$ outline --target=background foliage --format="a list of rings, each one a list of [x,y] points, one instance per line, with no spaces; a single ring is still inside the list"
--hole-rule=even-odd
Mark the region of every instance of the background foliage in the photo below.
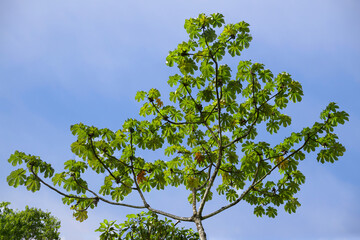
[[[33,239],[40,240],[60,240],[60,234],[59,230],[60,226],[60,221],[49,213],[36,208],[30,208],[26,206],[25,210],[22,211],[14,210],[8,207],[11,204],[8,202],[0,202],[0,240],[29,240]]]
[[[135,239],[158,240],[194,240],[199,239],[199,235],[191,229],[177,228],[176,226],[177,224],[172,223],[172,221],[167,219],[163,220],[159,219],[157,215],[151,212],[142,212],[139,214],[133,214],[127,215],[127,219],[124,223],[116,224],[116,221],[112,221],[104,220],[96,231],[103,233],[99,236],[101,240],[124,239]]]

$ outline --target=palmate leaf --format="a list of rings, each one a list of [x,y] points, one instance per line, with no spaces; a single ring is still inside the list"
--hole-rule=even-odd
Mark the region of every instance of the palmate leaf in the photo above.
[[[136,94],[135,99],[138,103],[139,102],[145,99],[146,93],[145,91],[138,91]]]
[[[124,195],[122,189],[118,187],[117,188],[113,188],[115,189],[111,192],[111,195],[112,199],[116,201],[117,202],[119,202],[123,200],[124,199]]]
[[[239,44],[239,42],[233,42],[229,44],[228,49],[229,54],[233,57],[237,55],[237,56],[241,56],[240,55],[242,48]]]
[[[8,162],[12,164],[12,166],[16,166],[22,164],[23,162],[23,154],[21,152],[17,151],[15,151],[15,153],[11,155],[9,159],[8,158]]]
[[[30,175],[26,180],[25,186],[26,186],[28,191],[36,192],[36,191],[40,190],[41,185],[39,180],[33,175]]]
[[[222,14],[218,13],[213,13],[215,14],[211,14],[211,21],[212,19],[211,23],[213,26],[214,27],[220,27],[225,23],[224,16]]]
[[[261,216],[265,214],[265,209],[261,206],[256,206],[254,209],[254,214],[258,217],[263,217]]]
[[[88,212],[85,210],[78,210],[80,211],[75,211],[73,214],[73,215],[77,221],[78,221],[82,222],[88,218]]]
[[[18,187],[19,185],[23,185],[25,182],[27,177],[26,176],[26,170],[22,169],[24,168],[20,168],[16,170],[11,172],[9,176],[7,177],[7,181],[9,185],[9,186]]]
[[[277,209],[273,207],[267,207],[266,211],[266,215],[271,218],[275,218],[277,215]]]
[[[284,207],[285,211],[289,213],[295,213],[298,206],[299,207],[302,205],[298,202],[297,198],[293,198],[287,202]]]
[[[63,185],[62,184],[65,180],[66,173],[56,173],[54,177],[53,176],[52,181],[55,187],[57,185],[59,186]]]
[[[239,197],[237,193],[234,189],[229,189],[231,190],[228,190],[226,194],[226,198],[229,202],[233,202],[234,201]]]

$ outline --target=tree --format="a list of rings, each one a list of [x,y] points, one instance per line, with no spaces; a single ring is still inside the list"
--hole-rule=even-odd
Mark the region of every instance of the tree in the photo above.
[[[0,202],[0,240],[29,240],[33,239],[42,240],[60,240],[59,233],[58,231],[60,227],[60,221],[56,218],[52,216],[48,213],[36,208],[29,208],[27,205],[24,211],[15,211],[7,207],[11,204],[8,202]]]
[[[25,185],[29,191],[38,191],[42,184],[62,195],[64,204],[71,205],[75,217],[81,221],[87,218],[87,209],[96,207],[99,201],[114,205],[138,209],[147,209],[155,213],[180,221],[194,222],[201,239],[207,239],[202,222],[244,201],[254,206],[254,214],[260,217],[264,215],[273,218],[277,215],[277,208],[283,205],[286,212],[293,213],[301,205],[295,195],[305,181],[305,177],[298,168],[299,163],[305,159],[305,153],[316,152],[318,163],[333,162],[343,155],[345,147],[337,141],[338,137],[334,132],[335,127],[348,121],[348,113],[340,111],[336,103],[331,102],[320,114],[320,121],[299,131],[288,133],[282,129],[286,137],[280,142],[276,144],[263,141],[265,134],[279,134],[280,127],[288,127],[291,123],[291,117],[283,113],[290,100],[295,103],[301,101],[303,93],[301,84],[293,79],[290,74],[283,72],[276,76],[262,64],[249,61],[239,61],[234,75],[230,65],[224,63],[227,52],[231,57],[240,56],[241,52],[248,47],[252,38],[249,32],[249,24],[245,22],[225,25],[223,14],[200,15],[196,18],[187,19],[184,26],[189,36],[188,41],[181,42],[166,58],[168,66],[177,65],[179,73],[169,77],[168,84],[175,90],[169,93],[169,101],[163,98],[157,89],[151,89],[147,92],[139,91],[134,98],[138,101],[145,101],[139,113],[143,120],[127,119],[120,130],[115,131],[105,128],[101,129],[80,123],[71,126],[71,132],[78,138],[71,146],[72,151],[79,157],[65,162],[65,171],[54,174],[54,169],[38,157],[17,151],[8,159],[14,166],[23,164],[27,167],[15,170],[8,176],[8,183],[12,186]],[[192,216],[178,216],[159,209],[154,209],[144,193],[155,189],[162,190],[169,186],[177,187],[181,185],[185,186],[189,193],[188,199],[193,211]],[[104,183],[98,191],[89,188],[84,173],[88,170],[93,170],[101,177],[105,172]],[[225,196],[228,204],[208,213],[203,212],[207,202],[211,200],[214,193]],[[139,151],[144,150],[158,151],[162,159],[151,161],[140,157]],[[123,202],[127,196],[135,191],[143,202],[140,206]],[[46,178],[51,178],[53,185],[46,182]],[[66,191],[60,191],[56,186],[63,187]],[[257,128],[265,128],[258,132]]]
[[[177,228],[176,226],[179,221],[174,224],[172,221],[165,218],[165,220],[160,220],[156,214],[152,212],[142,212],[139,214],[131,214],[127,216],[128,220],[121,224],[116,224],[115,221],[110,221],[105,220],[96,231],[103,232],[100,236],[101,240],[125,239],[128,240],[133,239],[156,240],[195,240],[199,239],[198,234],[191,229],[188,230],[183,228],[181,229]]]

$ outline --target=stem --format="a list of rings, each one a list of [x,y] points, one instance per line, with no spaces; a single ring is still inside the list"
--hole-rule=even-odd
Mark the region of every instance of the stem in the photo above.
[[[219,87],[221,88],[223,87],[218,85],[218,64],[215,58],[212,54],[209,46],[206,40],[205,42],[206,43],[211,58],[215,64],[215,84],[217,101],[218,109],[218,115],[219,139],[216,137],[212,131],[211,132],[219,147],[218,150],[218,156],[217,163],[214,170],[213,174],[210,179],[206,188],[202,199],[199,206],[198,212],[199,216],[201,216],[206,202],[206,200],[212,187],[219,169],[220,168],[223,155],[223,143],[222,138],[221,117],[221,107],[220,103],[221,97],[219,93]],[[206,239],[206,236],[204,231],[204,237],[200,239]],[[205,230],[203,230],[200,219],[199,219],[202,230],[203,231]],[[199,226],[198,228],[199,234],[200,234]],[[198,225],[199,224],[195,222]]]
[[[199,236],[201,240],[205,240],[207,239],[205,231],[203,226],[202,223],[201,219],[198,217],[197,216],[194,220],[195,223],[199,234]]]

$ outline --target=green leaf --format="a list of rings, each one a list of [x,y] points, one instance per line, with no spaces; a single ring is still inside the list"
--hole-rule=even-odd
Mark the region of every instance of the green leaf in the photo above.
[[[277,215],[277,209],[276,209],[272,207],[267,207],[266,211],[266,215],[271,218],[275,218]]]
[[[9,185],[10,186],[17,187],[24,184],[26,180],[26,170],[25,170],[22,168],[16,170],[11,172],[9,176],[7,177],[7,181]]]
[[[284,207],[285,211],[291,214],[291,213],[295,213],[298,206],[299,207],[302,205],[298,202],[297,198],[293,198],[291,199],[286,203]]]
[[[227,193],[226,194],[226,198],[229,202],[233,202],[239,197],[237,193],[234,189],[229,189]]]
[[[145,99],[146,93],[145,91],[138,91],[136,94],[135,99],[138,103],[139,102]]]
[[[121,188],[117,187],[118,188],[114,188],[114,189],[111,193],[112,199],[116,201],[117,202],[119,202],[123,200],[124,199],[123,192]]]
[[[12,166],[14,166],[19,165],[23,163],[23,153],[19,152],[20,151],[15,151],[15,153],[11,155],[9,159],[8,158],[8,162],[12,164]]]
[[[86,210],[82,210],[80,211],[75,211],[73,214],[73,215],[77,221],[82,222],[88,218],[88,215]]]
[[[238,56],[240,56],[242,49],[242,48],[239,44],[239,42],[233,42],[228,45],[228,50],[229,54],[233,57],[237,55]]]
[[[30,175],[27,179],[25,185],[26,186],[28,191],[30,191],[34,192],[40,190],[40,182],[34,175]]]
[[[214,27],[221,27],[223,23],[224,24],[225,23],[224,18],[224,16],[222,14],[218,13],[213,13],[215,14],[211,14],[211,21],[212,19],[211,23],[213,26]]]
[[[52,179],[52,181],[55,187],[57,185],[59,186],[63,185],[62,184],[65,180],[65,173],[57,173]]]
[[[170,87],[172,87],[178,84],[178,83],[181,79],[181,76],[177,74],[174,75],[169,77],[168,83]]]
[[[154,99],[156,99],[160,97],[161,95],[159,91],[157,89],[153,88],[148,92],[148,97]]]
[[[261,206],[258,206],[254,208],[254,214],[258,217],[263,217],[261,216],[265,214],[265,209]]]

